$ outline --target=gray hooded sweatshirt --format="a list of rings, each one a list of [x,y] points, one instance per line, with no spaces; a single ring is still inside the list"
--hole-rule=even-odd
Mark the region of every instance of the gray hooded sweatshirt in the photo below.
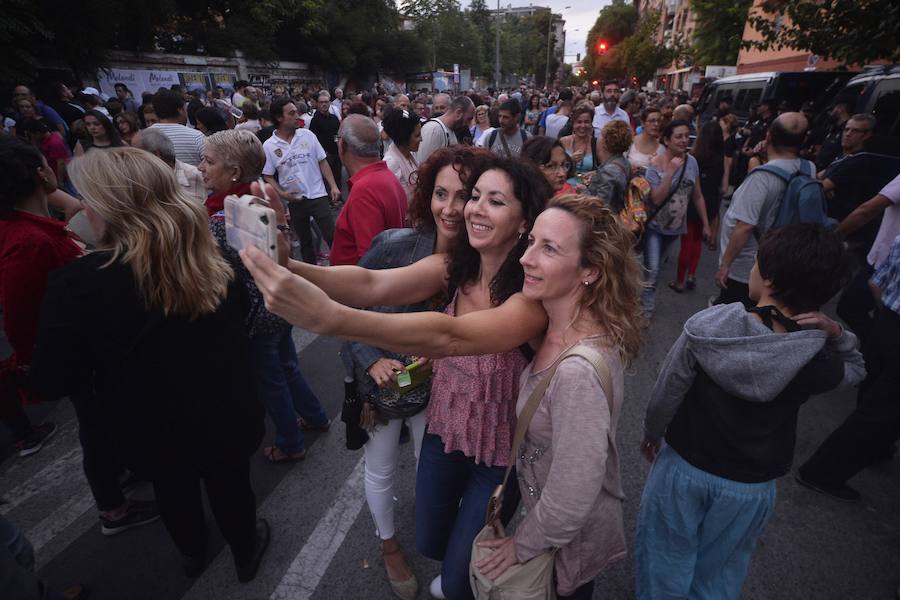
[[[650,399],[645,420],[646,439],[657,441],[665,434],[667,443],[694,466],[731,480],[751,482],[768,481],[787,472],[792,461],[798,408],[812,395],[859,383],[865,376],[864,360],[857,349],[857,337],[846,329],[837,338],[828,338],[822,330],[775,333],[738,303],[711,307],[692,316],[665,360]]]

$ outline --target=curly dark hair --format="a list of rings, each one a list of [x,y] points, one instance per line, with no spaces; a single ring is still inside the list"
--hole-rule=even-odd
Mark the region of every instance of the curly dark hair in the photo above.
[[[436,150],[424,163],[420,164],[417,171],[413,176],[415,185],[408,212],[409,220],[415,228],[428,232],[435,231],[436,226],[431,208],[431,201],[438,173],[445,167],[451,165],[458,174],[461,182],[467,184],[469,175],[475,167],[478,160],[492,155],[487,149],[457,145]]]
[[[520,236],[490,284],[491,303],[495,306],[502,304],[512,295],[521,291],[524,279],[523,269],[519,261],[528,246],[527,234],[553,194],[553,190],[540,170],[530,161],[497,157],[491,155],[479,159],[469,176],[466,187],[471,191],[482,174],[491,170],[501,170],[512,180],[514,197],[520,201],[527,228],[526,235]],[[469,286],[477,280],[481,267],[481,256],[470,244],[466,228],[461,228],[450,254],[448,269],[448,288],[451,292]]]

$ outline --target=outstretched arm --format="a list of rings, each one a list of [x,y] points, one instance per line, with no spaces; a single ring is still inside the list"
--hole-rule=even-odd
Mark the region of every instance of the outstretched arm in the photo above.
[[[316,333],[361,342],[402,353],[430,357],[457,355],[487,354],[511,350],[541,335],[547,324],[546,314],[540,304],[517,293],[498,307],[457,317],[435,312],[388,314],[354,309],[340,304],[310,282],[291,273],[254,248],[241,252],[242,258],[264,296],[267,308],[295,325]]]

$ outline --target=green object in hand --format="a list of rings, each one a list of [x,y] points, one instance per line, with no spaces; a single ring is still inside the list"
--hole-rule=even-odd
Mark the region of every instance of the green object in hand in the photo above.
[[[394,371],[397,375],[396,381],[391,384],[395,391],[401,394],[404,394],[418,387],[429,380],[429,374],[422,372],[417,369],[421,365],[417,362],[413,362],[405,367],[403,370],[395,369]]]

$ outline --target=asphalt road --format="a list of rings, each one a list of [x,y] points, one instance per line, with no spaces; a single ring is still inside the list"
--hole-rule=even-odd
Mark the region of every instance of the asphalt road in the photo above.
[[[0,512],[23,528],[36,547],[39,575],[58,590],[76,581],[91,584],[95,600],[206,599],[387,599],[392,597],[381,562],[379,546],[363,496],[361,453],[344,449],[342,423],[329,433],[310,435],[308,459],[292,466],[268,465],[258,454],[252,461],[252,477],[260,512],[272,524],[273,538],[256,581],[238,585],[229,552],[212,526],[213,563],[199,580],[188,580],[180,571],[178,555],[160,522],[110,538],[102,536],[91,497],[82,474],[75,416],[67,400],[32,409],[36,417],[46,416],[60,424],[61,430],[45,449],[30,458],[11,458],[0,467],[0,494],[7,500]],[[862,504],[844,505],[799,487],[789,475],[778,481],[778,509],[756,549],[742,597],[755,600],[834,599],[893,599],[900,577],[900,462],[896,459],[861,473],[852,482],[863,494]],[[632,537],[640,494],[648,468],[638,452],[644,409],[659,367],[686,318],[703,307],[714,291],[711,279],[714,256],[705,251],[700,272],[700,285],[694,292],[677,295],[664,286],[674,272],[675,252],[663,272],[657,312],[647,342],[626,383],[626,403],[618,434],[625,501],[626,531]],[[297,333],[302,370],[332,417],[339,413],[343,381],[335,340]],[[427,585],[439,566],[414,552],[414,462],[411,445],[405,445],[396,486],[398,535],[421,585],[420,598],[428,598]],[[803,461],[854,406],[854,391],[815,397],[801,411],[796,456]],[[624,599],[633,597],[633,571],[630,557],[598,577],[595,598]],[[136,491],[136,497],[150,498],[153,492],[146,488]]]

